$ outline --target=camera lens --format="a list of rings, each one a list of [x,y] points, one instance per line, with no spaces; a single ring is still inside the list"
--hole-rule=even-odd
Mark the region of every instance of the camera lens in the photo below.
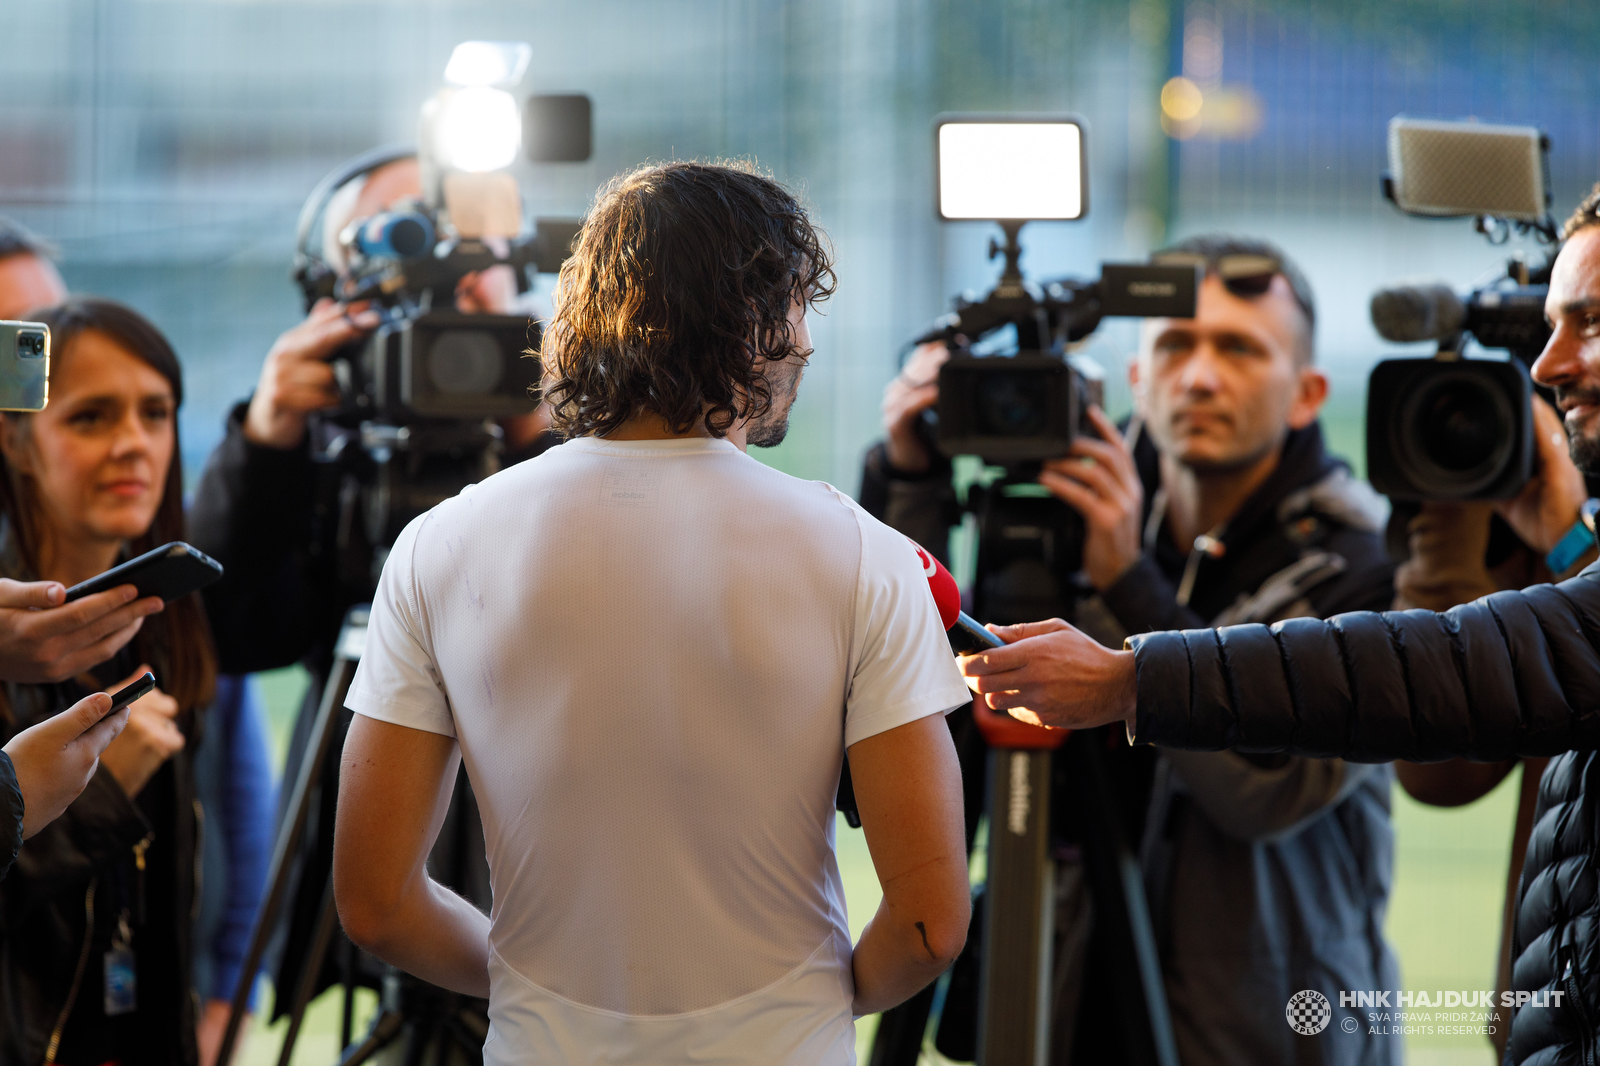
[[[392,222],[386,235],[390,245],[398,255],[406,257],[416,256],[426,250],[428,240],[431,235],[417,218],[403,217]]]
[[[976,410],[979,431],[986,435],[1004,437],[1042,436],[1050,426],[1042,382],[1037,375],[990,371],[979,377]]]
[[[44,334],[34,331],[18,333],[16,341],[18,356],[22,358],[39,358],[44,354],[45,346]]]
[[[499,386],[504,375],[504,360],[495,335],[485,330],[451,329],[439,334],[429,349],[426,362],[427,378],[440,393],[457,395],[468,394],[488,394]]]
[[[1517,422],[1508,397],[1491,378],[1466,367],[1457,367],[1425,376],[1401,405],[1401,417],[1394,426],[1396,453],[1413,483],[1431,486],[1441,498],[1466,498],[1492,484],[1500,475],[1515,451]]]
[[[1474,383],[1456,382],[1431,391],[1421,406],[1420,442],[1428,458],[1442,468],[1455,471],[1472,471],[1491,458],[1499,440],[1509,435],[1509,427],[1502,420],[1492,397]]]

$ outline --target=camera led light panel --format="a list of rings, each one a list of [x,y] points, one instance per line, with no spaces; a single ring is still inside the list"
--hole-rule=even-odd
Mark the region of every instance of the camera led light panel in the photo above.
[[[958,116],[939,120],[937,129],[939,215],[946,220],[1071,220],[1084,216],[1086,203],[1083,131],[1080,120],[1064,116]]]

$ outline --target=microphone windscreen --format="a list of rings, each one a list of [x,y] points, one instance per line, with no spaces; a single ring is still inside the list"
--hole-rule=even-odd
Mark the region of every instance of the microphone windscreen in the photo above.
[[[916,552],[921,562],[943,626],[947,631],[955,624],[961,613],[960,593],[953,576],[934,556],[908,537],[908,541]]]
[[[1442,284],[1425,284],[1379,289],[1371,298],[1370,313],[1373,326],[1382,338],[1393,342],[1402,343],[1443,339],[1460,332],[1466,322],[1466,307],[1449,286]]]

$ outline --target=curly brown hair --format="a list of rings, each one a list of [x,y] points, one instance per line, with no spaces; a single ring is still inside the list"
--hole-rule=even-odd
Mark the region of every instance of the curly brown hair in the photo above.
[[[1600,183],[1597,183],[1584,198],[1562,226],[1561,236],[1563,241],[1581,230],[1600,224]]]
[[[672,433],[687,433],[702,421],[712,436],[721,437],[737,422],[762,416],[772,404],[763,364],[810,357],[791,337],[790,309],[798,299],[814,307],[833,293],[835,283],[828,241],[792,194],[748,163],[717,164],[676,162],[642,167],[614,179],[602,189],[559,276],[554,313],[544,333],[545,391],[556,428],[568,437],[609,434],[640,413],[660,415]]]

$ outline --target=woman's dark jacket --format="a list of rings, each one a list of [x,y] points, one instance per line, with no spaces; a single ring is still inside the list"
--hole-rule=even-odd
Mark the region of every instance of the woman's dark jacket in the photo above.
[[[23,841],[23,825],[24,805],[13,763],[8,753],[0,752],[0,881],[9,870]]]
[[[60,1033],[55,1058],[64,1063],[102,1063],[114,1058],[126,1065],[192,1066],[197,1060],[195,1037],[196,1011],[191,992],[191,917],[195,903],[198,814],[194,801],[191,749],[196,740],[195,715],[186,711],[177,719],[190,744],[166,762],[132,801],[103,765],[64,814],[24,843],[0,887],[0,1066],[34,1066],[47,1061],[53,1036]],[[141,664],[127,648],[92,672],[98,685],[93,690],[74,680],[56,684],[2,684],[10,716],[0,721],[0,741],[123,679]],[[137,1009],[132,1013],[106,1018],[104,960],[126,909],[135,961]],[[17,561],[0,526],[0,576],[31,580]]]
[[[1202,751],[1278,752],[1361,761],[1434,761],[1460,756],[1487,761],[1519,756],[1555,756],[1542,781],[1517,904],[1511,988],[1538,995],[1534,1004],[1515,1009],[1508,1047],[1508,1061],[1524,1066],[1596,1062],[1600,1006],[1600,682],[1600,563],[1565,582],[1492,595],[1441,614],[1425,611],[1344,614],[1330,619],[1134,635],[1139,692],[1135,736],[1139,742]]]

